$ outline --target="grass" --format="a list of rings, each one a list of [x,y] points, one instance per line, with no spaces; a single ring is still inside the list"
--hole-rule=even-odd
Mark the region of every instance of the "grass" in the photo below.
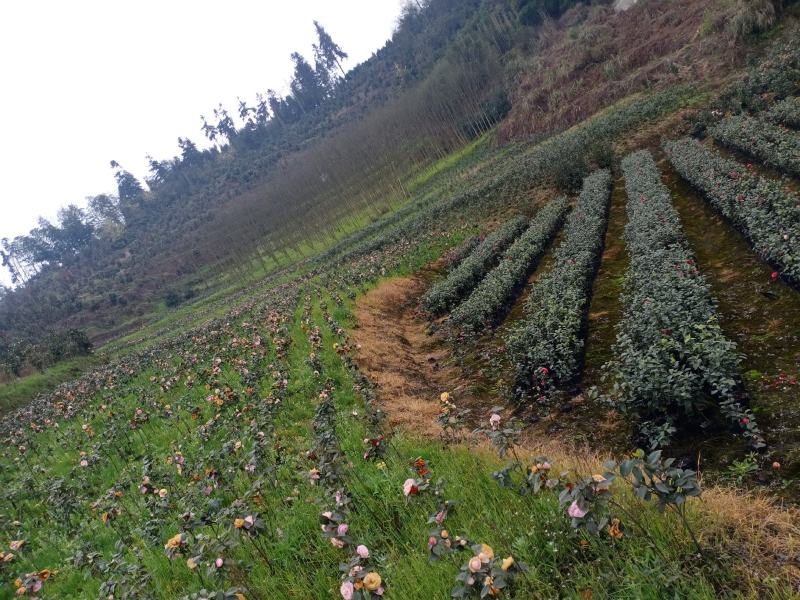
[[[0,414],[10,411],[28,402],[40,393],[50,390],[59,384],[77,377],[86,369],[97,364],[97,359],[92,357],[77,357],[59,363],[40,372],[35,373],[0,384]]]
[[[461,161],[473,154],[477,149],[488,143],[491,133],[486,133],[459,149],[449,154],[426,168],[420,173],[412,176],[407,184],[408,189],[413,192],[436,176],[455,166]]]

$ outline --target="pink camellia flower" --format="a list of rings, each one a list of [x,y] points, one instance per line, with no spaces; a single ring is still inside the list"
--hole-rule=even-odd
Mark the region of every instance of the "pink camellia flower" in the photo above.
[[[347,524],[343,523],[338,526],[337,531],[337,535],[342,536],[347,534],[349,528]]]
[[[222,558],[220,557],[218,557],[215,561],[215,565],[217,569],[221,568],[223,566],[224,562]]]
[[[376,590],[374,591],[375,595],[382,596],[384,593],[384,588],[385,587],[381,586]]]
[[[250,528],[254,525],[255,521],[254,517],[251,515],[249,515],[244,518],[245,526],[245,528],[249,529]]]
[[[434,517],[435,521],[437,524],[441,524],[444,520],[446,516],[444,511],[440,511]]]
[[[432,547],[433,546],[435,546],[437,542],[437,540],[434,536],[430,536],[428,541],[428,545]]]
[[[748,417],[743,417],[741,420],[741,424],[744,425],[750,424],[749,423],[750,421]]]
[[[408,496],[417,494],[419,490],[418,489],[415,479],[409,478],[404,482],[403,487],[403,491],[404,495],[408,497]]]
[[[474,556],[469,560],[468,565],[469,570],[474,573],[479,571],[482,567],[482,562],[479,556]]]
[[[326,511],[322,513],[322,516],[326,518],[327,519],[331,519],[332,517],[332,512],[330,511]]]
[[[88,461],[85,459],[81,459],[80,462],[80,466],[85,468],[86,467],[88,466]]]
[[[551,469],[551,464],[548,462],[544,462],[542,466],[543,469],[547,470]]]
[[[777,271],[773,271],[771,274],[771,278],[772,280],[776,280],[779,276],[779,274]]]
[[[344,548],[345,544],[345,542],[335,537],[330,539],[331,543],[334,547],[341,548],[339,549]]]
[[[573,518],[583,518],[588,512],[588,511],[581,509],[578,504],[576,499],[572,503],[568,509],[568,515]]]
[[[501,416],[497,413],[493,413],[490,418],[489,421],[492,430],[497,430],[499,424],[501,420]]]
[[[354,587],[353,583],[349,581],[346,581],[341,584],[340,589],[340,594],[344,600],[352,600],[354,592]]]
[[[369,551],[367,547],[362,544],[357,546],[356,551],[358,555],[361,559],[365,559],[369,557]]]

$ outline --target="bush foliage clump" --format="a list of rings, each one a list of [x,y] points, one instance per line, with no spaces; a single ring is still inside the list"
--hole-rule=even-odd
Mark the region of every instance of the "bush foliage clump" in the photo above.
[[[509,333],[506,340],[516,373],[515,387],[519,395],[533,390],[543,401],[552,386],[569,381],[578,374],[584,341],[582,332],[591,292],[592,283],[602,252],[610,199],[611,173],[607,170],[599,170],[587,177],[575,208],[568,218],[563,241],[555,251],[553,267],[536,282],[526,305],[526,315],[521,324]]]
[[[496,263],[499,256],[527,226],[527,220],[521,216],[517,216],[507,222],[478,245],[472,253],[455,269],[443,280],[434,285],[423,297],[422,304],[425,310],[432,314],[441,314],[454,306],[473,289]]]
[[[559,197],[545,205],[532,220],[530,226],[511,246],[505,253],[499,264],[486,276],[468,298],[453,311],[451,318],[453,322],[474,333],[491,322],[513,298],[515,291],[522,286],[561,224],[568,207],[568,200],[564,197]]]
[[[664,431],[663,425],[673,425],[700,417],[715,405],[749,437],[754,445],[764,446],[753,415],[737,401],[739,387],[739,355],[735,344],[724,335],[706,280],[699,271],[686,241],[668,189],[661,181],[659,171],[649,151],[639,151],[625,158],[622,163],[626,183],[628,223],[625,230],[625,240],[630,258],[630,265],[625,277],[623,298],[624,314],[617,328],[614,359],[609,366],[615,382],[614,391],[622,409],[636,415],[643,421],[644,429]]]

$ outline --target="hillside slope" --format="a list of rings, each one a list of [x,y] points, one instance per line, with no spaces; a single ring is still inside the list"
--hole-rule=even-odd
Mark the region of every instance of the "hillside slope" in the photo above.
[[[315,252],[410,198],[415,174],[492,128],[511,109],[499,130],[499,142],[556,133],[632,92],[706,79],[711,85],[742,63],[745,45],[731,37],[728,25],[741,9],[729,2],[641,3],[626,12],[617,12],[607,2],[577,3],[556,20],[526,25],[517,15],[518,6],[499,0],[463,2],[434,0],[406,8],[395,36],[373,58],[353,69],[324,103],[289,122],[278,103],[265,121],[251,121],[218,137],[218,147],[201,153],[184,139],[182,157],[154,162],[148,192],[137,192],[137,182],[120,169],[120,198],[103,198],[102,215],[117,214],[110,230],[78,223],[107,216],[85,215],[62,230],[35,230],[6,244],[6,260],[35,275],[0,300],[0,338],[37,340],[53,329],[81,328],[99,343],[164,315],[173,305],[229,288]],[[80,250],[40,252],[34,249],[75,233]],[[558,185],[575,187],[580,178],[580,163],[573,174],[563,173]]]
[[[103,347],[104,363],[0,416],[0,598],[313,599],[444,598],[792,598],[800,595],[800,411],[800,198],[792,158],[800,143],[800,52],[797,17],[791,9],[761,33],[712,26],[708,43],[684,42],[720,65],[710,79],[670,77],[642,91],[637,84],[586,115],[568,117],[555,102],[550,124],[503,144],[524,119],[517,104],[503,123],[449,140],[430,156],[396,172],[363,175],[388,208],[338,207],[348,216],[338,235],[307,231],[317,222],[299,223],[284,245],[232,246],[233,272],[224,258],[199,268],[224,272],[207,296],[162,314]],[[524,24],[531,2],[514,4],[520,23],[503,61],[524,56],[524,44],[579,38],[582,24],[630,27],[629,17],[603,5],[562,6],[560,21]],[[666,4],[691,12],[693,2],[638,3],[630,14],[664,24]],[[740,3],[721,2],[711,8],[740,19]],[[252,222],[241,227],[243,239],[267,230]],[[241,197],[227,205],[233,215],[251,206]],[[724,40],[736,51],[718,55]]]

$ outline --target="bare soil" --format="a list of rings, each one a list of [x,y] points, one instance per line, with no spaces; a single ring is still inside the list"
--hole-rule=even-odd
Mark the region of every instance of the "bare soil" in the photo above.
[[[485,420],[491,407],[506,404],[503,394],[494,393],[493,376],[502,381],[504,373],[495,373],[487,378],[489,367],[485,360],[474,354],[475,348],[468,349],[464,369],[454,358],[450,344],[443,334],[430,333],[430,324],[419,308],[419,299],[435,276],[442,270],[442,261],[437,261],[414,275],[386,280],[356,301],[354,312],[357,324],[351,334],[358,347],[355,358],[359,367],[378,387],[378,396],[389,423],[389,430],[400,429],[431,438],[438,437],[442,432],[436,420],[439,410],[439,395],[445,391],[450,392],[457,406],[471,410],[463,435],[471,437],[468,432]],[[608,449],[618,446],[621,429],[616,413],[588,402],[580,394],[562,403],[543,418],[520,415],[528,423],[521,440],[523,447],[530,448],[563,439],[574,445]],[[497,343],[497,331],[478,346],[485,350],[493,343]],[[520,316],[511,314],[499,328],[501,332],[509,321]],[[541,273],[549,261],[546,256],[537,272]],[[524,302],[527,290],[516,302]],[[512,409],[507,414],[520,411]]]
[[[356,301],[355,310],[357,325],[352,332],[352,337],[359,346],[356,355],[357,365],[379,387],[379,397],[389,422],[389,429],[399,428],[429,437],[437,437],[442,431],[436,421],[439,409],[439,395],[448,390],[458,401],[460,407],[477,403],[470,390],[470,383],[464,379],[458,367],[449,363],[450,353],[445,340],[428,332],[428,323],[418,309],[418,299],[428,285],[427,281],[440,267],[437,262],[427,269],[410,276],[387,280]]]

